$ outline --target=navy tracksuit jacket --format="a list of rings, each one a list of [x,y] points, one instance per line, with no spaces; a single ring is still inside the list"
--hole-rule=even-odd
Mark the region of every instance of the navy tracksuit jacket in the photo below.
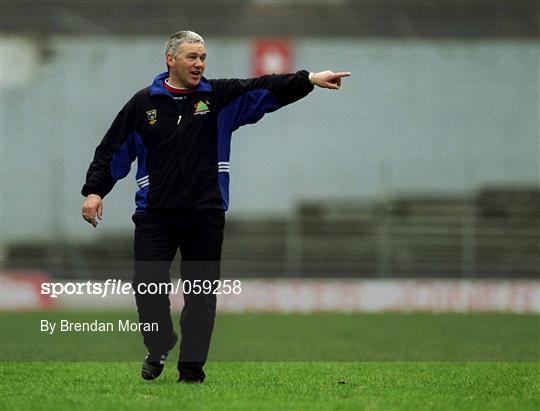
[[[188,95],[180,112],[171,94],[162,84],[169,73],[158,74],[151,86],[136,93],[119,113],[97,149],[87,174],[86,183],[82,190],[82,195],[97,194],[103,197],[109,193],[117,181],[129,173],[131,164],[137,157],[138,165],[136,177],[139,188],[136,194],[137,212],[149,209],[197,209],[216,208],[227,210],[229,205],[229,166],[231,133],[243,125],[256,122],[268,113],[300,99],[313,90],[307,70],[288,75],[272,75],[246,80],[231,79],[207,80],[203,78],[196,89]]]

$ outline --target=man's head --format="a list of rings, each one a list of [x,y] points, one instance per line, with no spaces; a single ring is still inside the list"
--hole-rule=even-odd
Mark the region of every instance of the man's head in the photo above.
[[[206,55],[204,39],[199,35],[191,31],[178,31],[171,36],[166,45],[166,63],[168,67],[170,80],[176,86],[191,89],[197,87],[204,73]]]

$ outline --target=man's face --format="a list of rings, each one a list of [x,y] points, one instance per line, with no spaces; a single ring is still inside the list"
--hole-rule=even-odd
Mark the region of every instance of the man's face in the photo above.
[[[182,43],[176,56],[169,54],[166,55],[166,61],[169,68],[169,76],[174,85],[184,88],[192,89],[197,87],[203,75],[205,67],[206,53],[204,45],[201,43]]]

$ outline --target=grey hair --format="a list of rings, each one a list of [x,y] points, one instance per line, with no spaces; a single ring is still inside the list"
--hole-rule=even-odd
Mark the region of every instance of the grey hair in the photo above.
[[[166,44],[165,54],[170,54],[174,57],[178,54],[181,43],[200,43],[203,45],[205,44],[204,39],[198,34],[192,31],[178,31],[172,34]]]

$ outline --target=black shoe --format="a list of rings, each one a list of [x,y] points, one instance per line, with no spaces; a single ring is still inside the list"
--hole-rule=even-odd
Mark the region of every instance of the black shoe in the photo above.
[[[169,352],[173,349],[176,344],[178,340],[177,334],[173,332],[170,343],[169,347],[165,353],[157,354],[153,352],[148,352],[143,362],[142,366],[141,375],[143,379],[148,380],[153,380],[160,376],[164,368],[164,364]]]
[[[202,383],[206,376],[203,370],[204,362],[178,362],[177,368],[179,372],[179,383]]]
[[[177,382],[181,384],[202,384],[203,382],[202,380],[198,379],[182,379],[180,378]]]

